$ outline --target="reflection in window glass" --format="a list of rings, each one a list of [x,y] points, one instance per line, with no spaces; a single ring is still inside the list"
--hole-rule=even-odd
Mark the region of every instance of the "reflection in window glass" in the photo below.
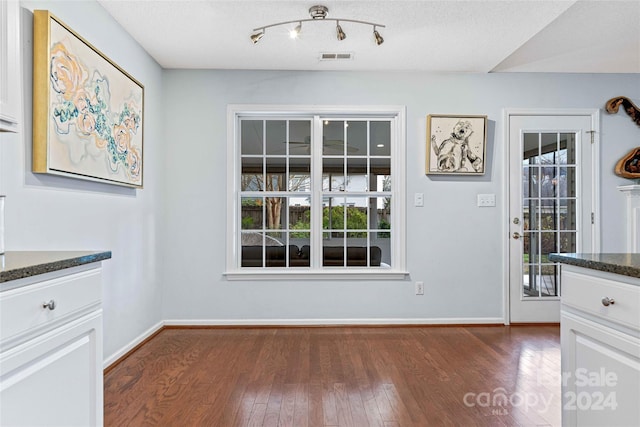
[[[261,155],[263,148],[263,120],[243,120],[241,123],[241,155]]]
[[[274,119],[267,117],[262,120],[240,119],[240,175],[240,231],[241,248],[238,266],[260,268],[391,267],[392,230],[391,223],[392,174],[391,167],[391,120],[373,119],[322,119],[315,124],[312,119]],[[316,141],[312,140],[312,129],[321,129]],[[322,202],[322,209],[313,210],[314,203]],[[322,151],[322,157],[316,160],[311,156]],[[313,243],[312,235],[322,238]],[[315,228],[321,228],[320,233],[316,234]]]
[[[241,188],[242,191],[260,191],[264,190],[263,160],[263,158],[247,157],[242,157],[242,163]]]
[[[346,123],[343,121],[325,121],[323,128],[323,155],[344,155],[345,149],[344,143],[345,127]]]
[[[351,191],[356,192],[363,192],[368,190],[367,160],[366,158],[349,158],[347,161],[347,167],[346,190],[347,192]]]
[[[372,121],[370,124],[370,156],[390,156],[391,150],[391,127],[389,121]]]
[[[367,156],[367,122],[363,121],[349,121],[347,124],[347,142],[346,147],[348,156]]]
[[[286,167],[286,158],[280,158],[266,157],[266,163],[265,186],[264,184],[265,191],[285,191],[286,187],[285,179]]]
[[[266,155],[286,155],[287,137],[287,125],[286,121],[280,120],[268,120],[266,123]]]

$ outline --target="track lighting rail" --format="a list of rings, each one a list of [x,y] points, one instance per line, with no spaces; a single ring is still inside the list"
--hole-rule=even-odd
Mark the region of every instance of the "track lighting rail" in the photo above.
[[[385,25],[367,21],[343,18],[327,18],[328,9],[326,6],[316,5],[309,9],[310,18],[285,21],[258,27],[253,29],[253,33],[250,38],[254,44],[258,43],[265,34],[267,28],[297,23],[296,27],[290,31],[290,36],[295,39],[301,31],[303,22],[320,21],[332,21],[336,22],[336,36],[339,41],[344,40],[347,36],[341,27],[340,22],[344,22],[368,25],[373,27],[374,42],[379,46],[385,41],[376,28],[385,28]]]

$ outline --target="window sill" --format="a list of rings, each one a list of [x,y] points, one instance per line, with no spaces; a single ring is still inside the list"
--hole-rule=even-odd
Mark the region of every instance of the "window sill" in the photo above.
[[[223,275],[229,281],[254,280],[263,281],[276,280],[345,280],[349,281],[368,280],[404,280],[408,278],[410,272],[404,271],[382,269],[373,271],[370,269],[337,269],[333,271],[302,269],[296,268],[294,272],[289,269],[259,268],[252,268],[245,270],[236,270],[224,272]]]

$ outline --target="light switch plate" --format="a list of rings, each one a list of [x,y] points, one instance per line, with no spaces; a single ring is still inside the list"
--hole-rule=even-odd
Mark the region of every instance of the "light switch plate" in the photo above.
[[[422,193],[415,193],[414,196],[414,205],[417,207],[423,207],[424,205],[424,194]]]
[[[478,194],[477,197],[477,206],[480,207],[495,207],[496,205],[496,199],[495,194]]]

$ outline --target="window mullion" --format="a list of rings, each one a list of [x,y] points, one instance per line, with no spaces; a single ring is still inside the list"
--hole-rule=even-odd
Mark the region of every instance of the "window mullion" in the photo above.
[[[322,121],[320,117],[315,115],[313,121],[311,148],[312,152],[311,161],[311,240],[311,269],[318,269],[322,267],[322,216],[323,218],[322,209],[323,198],[322,189],[322,166],[323,162],[322,153],[322,146],[323,134]]]

